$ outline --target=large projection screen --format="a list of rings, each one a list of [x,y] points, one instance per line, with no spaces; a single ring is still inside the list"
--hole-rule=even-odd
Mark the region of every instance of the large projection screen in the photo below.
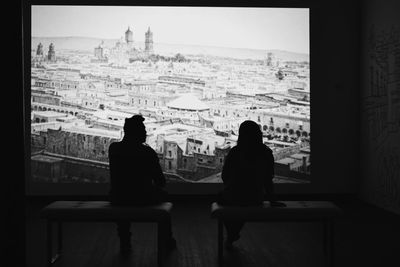
[[[109,183],[108,148],[110,144],[123,138],[123,120],[135,114],[143,114],[148,135],[146,141],[158,154],[161,166],[169,184],[220,184],[224,159],[231,147],[236,145],[240,122],[252,120],[259,124],[265,144],[273,150],[275,162],[275,184],[307,184],[311,182],[310,83],[309,8],[193,7],[72,6],[66,5],[49,6],[33,5],[31,9],[30,126],[30,184],[82,185],[105,184]]]

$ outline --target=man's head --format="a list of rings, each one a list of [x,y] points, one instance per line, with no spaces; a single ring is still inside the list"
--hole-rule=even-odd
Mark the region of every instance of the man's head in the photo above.
[[[143,122],[145,119],[140,115],[135,115],[130,118],[126,118],[125,121],[124,127],[123,127],[125,135],[125,139],[133,140],[142,143],[146,141],[146,131],[145,126]]]
[[[247,121],[242,122],[239,128],[239,130],[238,145],[249,146],[255,145],[262,144],[262,133],[260,129],[260,127],[256,122],[249,120],[245,120]]]

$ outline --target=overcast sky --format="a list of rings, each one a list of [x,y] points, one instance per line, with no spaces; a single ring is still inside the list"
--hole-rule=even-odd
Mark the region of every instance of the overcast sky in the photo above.
[[[144,34],[149,26],[153,34],[154,42],[177,44],[207,45],[216,46],[261,49],[278,49],[309,54],[309,9],[301,8],[227,8],[205,7],[116,7],[94,6],[32,6],[32,36],[37,37],[82,36],[109,39],[117,39],[122,37],[129,26],[133,32],[134,42],[144,42]]]

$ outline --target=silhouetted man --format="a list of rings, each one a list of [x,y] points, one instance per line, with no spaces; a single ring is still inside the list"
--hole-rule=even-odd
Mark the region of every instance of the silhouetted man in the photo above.
[[[135,115],[130,118],[125,119],[124,130],[124,136],[122,141],[112,143],[109,148],[110,176],[111,185],[110,196],[110,200],[113,205],[142,205],[155,204],[166,200],[167,192],[162,189],[165,185],[166,181],[160,166],[158,157],[156,153],[151,147],[144,143],[146,140],[146,131],[144,123],[143,125],[144,118],[139,115]],[[121,221],[116,223],[120,241],[120,249],[122,253],[126,253],[130,251],[131,247],[130,239],[131,235],[130,230],[130,222],[125,221]],[[171,249],[176,246],[175,240],[172,236],[171,226],[171,222],[168,222],[166,228],[168,229],[169,239],[168,245]]]
[[[222,172],[222,179],[224,184],[224,188],[220,196],[219,203],[226,205],[238,205],[242,206],[253,205],[259,205],[265,200],[271,200],[273,191],[274,161],[272,150],[263,144],[261,131],[258,124],[253,121],[247,120],[242,123],[239,128],[239,134],[237,146],[232,148],[226,157]],[[226,221],[225,226],[227,233],[227,237],[226,244],[227,248],[231,248],[233,242],[240,238],[240,232],[245,222],[237,221]]]

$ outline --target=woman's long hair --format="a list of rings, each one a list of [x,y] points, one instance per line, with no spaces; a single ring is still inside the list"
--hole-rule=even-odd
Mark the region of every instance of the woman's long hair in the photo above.
[[[263,146],[262,133],[260,128],[258,124],[253,121],[249,120],[245,120],[247,121],[242,122],[239,128],[239,135],[237,144],[238,148],[239,149],[249,156],[256,156],[262,147]]]

